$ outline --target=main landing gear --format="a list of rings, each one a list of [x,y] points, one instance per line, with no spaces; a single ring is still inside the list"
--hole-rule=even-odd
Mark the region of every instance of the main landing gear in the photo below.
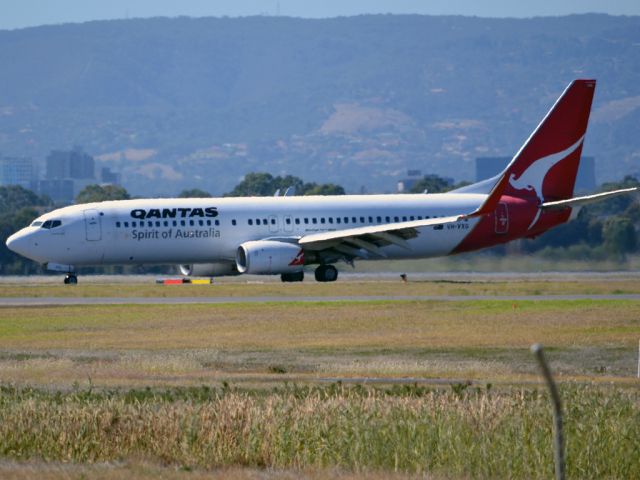
[[[338,276],[338,272],[336,268],[332,265],[320,265],[315,271],[315,277],[316,281],[321,282],[331,282],[336,281]]]
[[[281,274],[281,281],[284,282],[302,282],[304,278],[304,271],[299,271],[301,272],[289,273],[285,273]]]
[[[78,283],[78,281],[77,277],[74,273],[70,273],[66,275],[64,279],[64,284],[69,284],[74,285]]]

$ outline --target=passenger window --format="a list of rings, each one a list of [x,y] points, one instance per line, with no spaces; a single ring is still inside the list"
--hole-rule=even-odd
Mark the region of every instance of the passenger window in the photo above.
[[[168,227],[169,225],[168,221],[164,221],[164,227]]]
[[[331,217],[329,217],[328,220],[329,223],[332,224],[333,224],[333,218]]]
[[[207,226],[211,226],[211,220],[207,220],[206,222]]]
[[[360,223],[365,223],[365,217],[360,217]]]
[[[127,228],[128,228],[129,224],[128,226],[128,222],[124,222],[124,227]]]
[[[215,225],[217,226],[221,225],[220,224],[219,220],[215,220]]]
[[[323,217],[320,218],[320,223],[323,224],[325,223],[325,218]]]
[[[343,219],[345,224],[348,224],[349,223],[349,219],[348,217],[344,217]]]
[[[391,220],[389,216],[386,216],[385,218],[387,223],[389,223]]]
[[[137,225],[138,224],[134,221],[131,222],[132,227],[136,227]]]
[[[189,223],[190,226],[194,226],[194,220],[190,220]]]
[[[152,221],[148,221],[147,224],[148,227],[153,227],[153,223]]]
[[[300,223],[300,219],[298,218],[295,219],[295,224],[299,225]]]
[[[315,224],[317,224],[317,218],[313,217],[312,219],[312,223]]]
[[[368,217],[368,219],[369,223],[373,223],[373,217],[369,216],[371,217]]]
[[[395,222],[399,222],[399,217],[397,216],[395,216],[394,219]]]
[[[356,217],[352,217],[352,223],[357,223],[357,221]]]
[[[156,221],[156,227],[160,227],[161,226],[161,222],[160,221]]]
[[[402,221],[407,221],[407,217],[405,216],[403,216],[402,219]]]
[[[199,226],[204,226],[204,222],[203,220],[199,220],[198,222]]]
[[[418,218],[417,216],[418,220],[422,220],[423,219],[422,216],[418,216]]]
[[[236,226],[236,220],[234,219],[233,218],[231,222],[233,226]]]
[[[308,218],[304,218],[304,224],[308,224],[309,223],[309,219]]]
[[[253,221],[252,219],[248,219],[248,225],[252,226],[253,225]]]
[[[180,223],[180,224],[182,227],[186,226],[186,224],[185,220],[181,220]]]
[[[177,227],[177,221],[175,220],[172,221],[172,226],[175,227]]]
[[[291,224],[291,220],[290,218],[286,218],[285,221],[287,225],[290,225]]]
[[[271,224],[274,225],[276,224],[276,220],[275,219],[271,219]]]
[[[382,221],[382,217],[380,216],[378,216],[376,217],[377,223],[381,223]]]
[[[341,223],[341,219],[340,217],[336,217],[336,223],[339,224]]]
[[[121,227],[121,223],[119,222],[120,221],[116,222],[116,228],[120,228]]]

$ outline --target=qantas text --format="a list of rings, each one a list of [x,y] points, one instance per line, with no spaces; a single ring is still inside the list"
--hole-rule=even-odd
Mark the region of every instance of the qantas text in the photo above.
[[[130,212],[131,217],[138,219],[159,218],[168,218],[205,217],[218,217],[218,212],[216,207],[196,208],[182,207],[182,208],[145,209],[135,209]]]

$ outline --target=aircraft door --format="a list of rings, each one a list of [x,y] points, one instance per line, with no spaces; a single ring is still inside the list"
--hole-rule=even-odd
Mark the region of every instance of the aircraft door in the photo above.
[[[495,233],[499,235],[504,235],[508,233],[509,225],[508,207],[506,203],[500,202],[497,206],[495,212]]]
[[[88,209],[83,211],[85,223],[86,235],[86,241],[100,241],[102,234],[101,225],[101,221],[99,213],[96,209]]]

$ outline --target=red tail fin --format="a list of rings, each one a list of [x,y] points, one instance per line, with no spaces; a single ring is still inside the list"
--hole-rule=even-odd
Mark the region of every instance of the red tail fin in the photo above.
[[[502,173],[483,204],[474,212],[467,217],[480,216],[492,213],[503,195],[518,197],[528,197],[540,204],[547,202],[567,199],[572,196],[590,112],[596,80],[575,80],[567,88]]]
[[[503,194],[519,197],[533,195],[537,196],[540,202],[566,199],[572,196],[596,83],[596,80],[575,80],[568,87],[512,160],[505,171],[506,183]]]

